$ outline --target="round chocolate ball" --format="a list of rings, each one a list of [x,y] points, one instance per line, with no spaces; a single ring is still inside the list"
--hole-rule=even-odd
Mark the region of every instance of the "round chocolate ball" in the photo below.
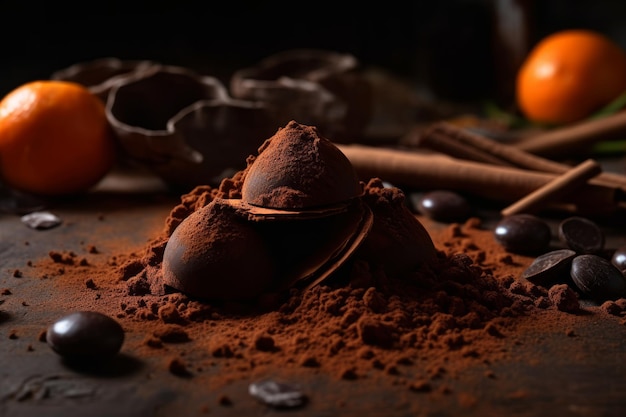
[[[250,300],[259,296],[271,285],[274,273],[274,267],[268,244],[255,228],[254,223],[237,214],[233,208],[219,200],[214,200],[206,206],[189,215],[173,232],[165,247],[162,266],[164,284],[195,298],[230,301]]]
[[[59,319],[49,326],[46,333],[46,340],[49,346],[58,354],[69,359],[81,359],[100,360],[112,357],[118,353],[124,341],[124,330],[118,322],[105,314],[93,311],[78,311]]]

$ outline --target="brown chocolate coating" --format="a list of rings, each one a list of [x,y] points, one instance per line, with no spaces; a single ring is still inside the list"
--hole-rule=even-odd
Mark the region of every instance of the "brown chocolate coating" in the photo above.
[[[374,223],[367,238],[359,250],[358,256],[372,263],[381,265],[388,274],[394,275],[412,272],[421,265],[432,262],[436,255],[436,250],[430,235],[422,224],[409,209],[405,202],[405,195],[399,188],[385,188],[380,179],[374,178],[367,183],[364,199],[374,213]]]
[[[346,202],[362,194],[363,186],[349,160],[331,141],[319,135],[316,128],[291,121],[263,144],[259,150],[259,155],[250,166],[242,188],[242,200],[249,204],[268,208],[289,210],[322,207]]]
[[[266,243],[254,228],[254,224],[237,215],[231,207],[214,200],[206,206],[194,212],[181,223],[173,232],[165,248],[162,266],[164,283],[192,297],[206,299],[239,301],[254,299],[263,293],[272,284],[274,268],[271,256],[267,249]]]

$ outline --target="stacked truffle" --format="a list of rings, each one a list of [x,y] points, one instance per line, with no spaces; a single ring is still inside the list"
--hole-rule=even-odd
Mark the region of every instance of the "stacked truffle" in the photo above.
[[[399,190],[389,190],[399,196],[394,206],[377,204],[377,197],[367,196],[365,184],[360,180],[346,156],[328,139],[320,136],[316,128],[292,121],[263,143],[257,156],[249,158],[241,191],[242,199],[215,199],[189,216],[175,229],[165,247],[162,267],[164,284],[195,298],[242,301],[253,299],[265,293],[297,286],[312,287],[330,276],[358,251],[374,259],[390,271],[400,273],[434,257],[435,249],[428,233],[401,201],[403,197]]]

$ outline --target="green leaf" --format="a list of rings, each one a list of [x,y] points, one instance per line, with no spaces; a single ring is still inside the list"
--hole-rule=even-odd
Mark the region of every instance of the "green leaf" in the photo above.
[[[520,128],[527,127],[532,125],[528,120],[513,113],[509,112],[502,109],[495,103],[491,101],[487,101],[483,103],[483,107],[484,115],[489,119],[498,121],[502,123],[511,128]]]

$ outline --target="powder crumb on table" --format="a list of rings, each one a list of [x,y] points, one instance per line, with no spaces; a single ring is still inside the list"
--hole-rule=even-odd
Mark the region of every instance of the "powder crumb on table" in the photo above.
[[[168,363],[168,369],[170,373],[177,376],[186,377],[190,377],[191,373],[188,368],[186,364],[182,359],[178,358],[171,358]]]

